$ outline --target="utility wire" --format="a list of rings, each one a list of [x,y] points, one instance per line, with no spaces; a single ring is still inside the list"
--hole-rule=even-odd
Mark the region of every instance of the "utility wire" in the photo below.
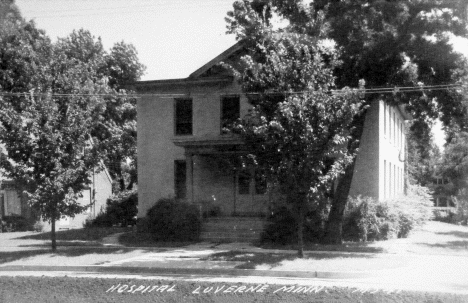
[[[115,15],[117,14],[122,15],[126,15],[138,13],[154,12],[163,11],[167,8],[175,6],[171,5],[147,5],[149,6],[129,7],[127,8],[136,8],[136,10],[116,11],[105,11],[93,13],[73,14],[45,14],[47,15],[34,14],[33,12],[29,13],[34,18],[52,18],[73,17],[96,16],[111,15]],[[191,3],[179,4],[181,5],[195,7],[195,8],[200,7],[204,8],[209,7],[217,7],[210,3],[198,3],[189,4]],[[99,9],[85,9],[88,10],[95,11]]]
[[[194,96],[201,95],[205,96],[212,93],[185,93],[145,94],[94,94],[78,93],[74,94],[68,93],[46,93],[24,92],[0,92],[0,96],[41,96],[64,97],[68,97],[72,96],[77,97],[90,97],[94,96],[103,97],[119,97],[140,98],[146,96],[163,97],[188,96]],[[393,94],[398,93],[414,92],[433,91],[447,90],[459,88],[468,88],[468,87],[458,84],[447,84],[445,85],[412,86],[402,87],[387,87],[363,89],[351,89],[351,92],[366,94],[385,94],[389,93]],[[284,92],[242,93],[246,95],[265,95],[284,94],[286,95],[310,93],[310,91],[297,91],[295,92]],[[330,90],[330,92],[337,94],[349,92],[345,90]],[[228,95],[232,93],[219,94],[222,95]]]
[[[88,11],[102,11],[120,9],[128,9],[154,7],[165,7],[178,6],[185,5],[183,6],[192,5],[198,5],[196,6],[205,5],[215,5],[221,2],[218,0],[203,0],[203,2],[197,1],[192,1],[192,2],[184,0],[181,1],[171,0],[160,2],[156,4],[154,3],[147,5],[120,6],[104,7],[86,8],[74,9],[42,10],[23,10],[21,11],[28,14],[41,13],[59,13],[68,12],[72,13]],[[232,3],[227,1],[224,3]]]

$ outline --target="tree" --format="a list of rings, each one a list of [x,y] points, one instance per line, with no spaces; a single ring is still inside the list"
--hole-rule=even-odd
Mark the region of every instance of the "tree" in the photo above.
[[[90,184],[90,172],[101,167],[102,160],[114,151],[112,146],[100,130],[109,131],[112,136],[117,133],[117,128],[130,121],[131,129],[135,124],[135,115],[126,116],[128,111],[134,111],[134,100],[126,97],[124,91],[118,90],[117,83],[124,83],[132,73],[136,76],[133,64],[138,61],[130,55],[130,66],[126,69],[127,62],[122,57],[127,53],[136,53],[133,47],[119,42],[120,49],[113,52],[123,54],[115,64],[103,49],[101,44],[85,31],[74,32],[68,37],[52,43],[43,31],[37,29],[34,23],[15,18],[1,19],[0,37],[0,140],[4,145],[6,155],[0,156],[0,168],[27,194],[29,204],[40,213],[41,217],[52,224],[52,249],[56,251],[55,221],[64,216],[74,216],[88,207],[77,203],[82,191]],[[118,117],[126,123],[109,121],[109,112],[117,112],[113,117]],[[113,75],[112,79],[110,68],[115,66],[124,71]],[[115,88],[109,84],[111,80],[115,82]]]
[[[424,136],[419,137],[413,132],[408,132],[407,141],[407,166],[409,182],[412,184],[417,184],[426,187],[432,183],[434,175],[437,174],[436,169],[441,159],[441,154],[439,148],[435,143],[431,134],[424,134]]]
[[[250,40],[244,39],[244,43],[250,46],[248,55],[242,57],[240,64],[234,69],[253,106],[249,115],[238,125],[237,129],[244,139],[249,153],[246,158],[262,173],[264,178],[284,196],[296,219],[298,236],[298,255],[303,258],[303,228],[305,215],[310,206],[315,205],[328,194],[332,183],[352,160],[355,155],[349,152],[345,147],[350,137],[350,125],[354,117],[362,111],[360,99],[348,89],[338,92],[331,92],[335,86],[333,72],[338,63],[336,50],[310,36],[284,31],[282,35],[267,34],[270,27],[266,24],[262,38]]]
[[[400,1],[347,0],[341,1],[327,0],[313,1],[308,4],[298,0],[246,0],[234,2],[234,11],[228,13],[228,31],[237,34],[238,39],[262,41],[263,37],[272,33],[280,35],[287,31],[309,36],[314,40],[329,39],[341,52],[340,58],[344,64],[335,66],[336,83],[338,87],[355,86],[361,78],[365,80],[367,87],[381,87],[438,85],[454,83],[459,76],[454,72],[464,63],[460,54],[455,53],[450,43],[450,34],[466,35],[466,7],[463,1],[450,1],[422,0]],[[466,111],[461,103],[462,95],[454,89],[421,89],[415,91],[387,94],[366,94],[365,105],[377,98],[385,100],[391,104],[406,104],[408,109],[417,121],[411,130],[421,134],[428,134],[431,120],[439,116],[446,127],[457,124],[461,129],[466,128]],[[354,170],[354,162],[345,169],[345,175],[339,180],[327,223],[326,243],[341,243],[343,215]],[[353,154],[359,146],[358,142],[362,134],[364,115],[357,115],[352,124],[355,130],[348,145],[348,152]],[[274,19],[282,19],[283,26],[273,28]],[[262,62],[263,56],[255,56],[253,62]]]
[[[443,186],[444,194],[449,195],[456,198],[458,210],[456,221],[465,221],[464,225],[468,217],[468,132],[460,132],[452,138],[451,142],[446,145],[440,167],[439,165],[438,172],[444,177],[451,181],[451,186]]]
[[[133,45],[122,42],[116,43],[108,54],[104,49],[100,39],[96,39],[90,32],[82,29],[73,33],[59,42],[65,45],[67,57],[82,61],[93,60],[99,77],[106,77],[108,86],[113,90],[114,96],[106,98],[106,106],[103,119],[93,130],[92,136],[107,146],[104,161],[113,179],[117,181],[119,190],[131,189],[136,180],[136,99],[129,95],[133,92],[128,92],[124,89],[127,84],[138,80],[144,74],[145,66],[138,61],[137,52]],[[128,167],[130,179],[125,186],[125,172],[121,167]]]

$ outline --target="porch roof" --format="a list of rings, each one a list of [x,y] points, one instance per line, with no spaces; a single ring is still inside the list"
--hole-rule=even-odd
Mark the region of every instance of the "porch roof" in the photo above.
[[[216,136],[208,136],[196,137],[192,136],[182,137],[177,137],[173,138],[173,143],[177,146],[184,147],[187,153],[196,154],[205,154],[228,153],[240,153],[245,152],[244,147],[244,143],[238,136],[228,135],[220,135]]]

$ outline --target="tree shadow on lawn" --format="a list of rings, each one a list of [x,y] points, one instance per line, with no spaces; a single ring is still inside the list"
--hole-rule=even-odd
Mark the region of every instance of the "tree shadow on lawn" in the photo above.
[[[257,265],[265,264],[273,266],[278,265],[283,261],[290,260],[295,260],[298,258],[296,254],[276,253],[252,253],[234,250],[232,251],[216,253],[200,260],[207,261],[228,261],[245,262],[237,266],[234,268],[243,269],[255,269]],[[343,253],[335,253],[331,254],[321,253],[315,253],[306,253],[304,260],[310,259],[317,260],[339,259],[348,258],[363,258],[367,259],[374,258],[377,254],[363,253],[362,254],[356,253],[351,254]]]
[[[437,235],[448,235],[455,236],[460,238],[464,238],[468,239],[468,232],[456,231],[452,231],[448,232],[436,232]]]
[[[309,243],[304,246],[304,251],[323,251],[344,252],[367,253],[380,253],[385,252],[384,248],[372,246],[376,242],[346,242],[343,244],[329,245]],[[297,244],[284,245],[280,245],[275,243],[265,243],[257,246],[265,249],[293,250],[297,250]]]
[[[18,260],[35,257],[42,255],[60,256],[71,257],[76,257],[93,254],[122,254],[130,252],[136,249],[131,248],[111,247],[61,247],[59,245],[56,252],[52,252],[51,249],[42,249],[24,250],[16,251],[0,252],[0,264],[11,262]],[[67,265],[65,264],[53,264],[56,265]]]
[[[70,241],[97,241],[101,240],[106,237],[117,233],[128,232],[130,228],[114,227],[93,227],[91,228],[82,228],[78,229],[62,230],[56,231],[56,236],[57,240]],[[43,232],[43,233],[39,233],[16,238],[17,239],[25,240],[29,239],[34,240],[51,240],[51,232]]]
[[[161,241],[155,240],[153,234],[149,233],[128,232],[123,234],[119,236],[119,243],[127,247],[131,248],[131,247],[135,248],[139,247],[146,248],[175,248],[187,246],[193,244],[199,243],[201,241]]]
[[[465,250],[468,252],[468,241],[448,241],[448,242],[432,244],[424,243],[420,243],[418,244],[423,245],[432,248],[446,248],[448,249],[460,251]]]

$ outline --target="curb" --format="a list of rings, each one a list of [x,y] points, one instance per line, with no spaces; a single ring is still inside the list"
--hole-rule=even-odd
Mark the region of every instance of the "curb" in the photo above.
[[[29,266],[15,265],[9,265],[5,266],[0,266],[0,272],[9,271],[53,271],[82,272],[106,274],[143,274],[166,275],[191,275],[200,277],[205,276],[236,276],[234,277],[245,276],[273,277],[292,278],[310,278],[333,279],[344,279],[367,278],[373,275],[374,272],[369,271],[355,272],[310,271],[281,271],[261,270],[239,269],[214,269],[192,268],[168,268],[146,267],[103,266],[53,266],[33,265]]]

